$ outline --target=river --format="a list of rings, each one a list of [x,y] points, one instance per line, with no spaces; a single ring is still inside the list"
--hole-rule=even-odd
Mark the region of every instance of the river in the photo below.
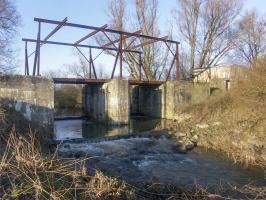
[[[261,169],[256,167],[248,168],[234,164],[223,154],[219,152],[198,147],[192,151],[184,154],[178,151],[175,142],[163,135],[156,137],[151,137],[152,134],[144,135],[138,133],[150,131],[160,124],[163,120],[155,119],[150,119],[143,117],[132,118],[129,125],[121,126],[108,126],[101,124],[79,119],[75,120],[63,120],[55,121],[55,140],[66,140],[59,149],[59,153],[65,156],[82,156],[87,155],[95,158],[89,160],[87,164],[90,168],[98,168],[110,175],[118,177],[125,180],[134,182],[147,181],[151,181],[159,183],[169,183],[184,187],[193,187],[196,183],[214,190],[223,187],[225,190],[235,188],[241,188],[243,185],[251,183],[258,186],[266,186],[265,174]],[[104,137],[104,139],[95,140],[95,139]],[[116,135],[120,135],[120,137],[111,137]]]

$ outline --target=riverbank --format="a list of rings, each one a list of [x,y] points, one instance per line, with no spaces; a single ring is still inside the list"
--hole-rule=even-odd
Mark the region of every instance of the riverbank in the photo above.
[[[173,155],[174,146],[168,145],[169,141],[162,137],[155,138],[151,140],[138,138],[134,139],[109,141],[100,143],[93,143],[90,145],[97,145],[92,148],[85,144],[89,151],[102,152],[101,148],[106,151],[107,155],[92,157],[88,155],[81,158],[66,157],[66,158],[58,156],[57,150],[54,154],[44,153],[41,151],[34,135],[30,134],[23,136],[19,136],[13,131],[8,139],[7,147],[1,158],[0,169],[0,198],[5,199],[15,198],[22,199],[27,199],[31,198],[38,199],[222,199],[236,197],[244,199],[251,198],[262,199],[266,196],[265,191],[262,187],[247,184],[241,187],[228,184],[221,186],[201,185],[199,182],[187,179],[187,175],[191,174],[188,167],[194,165],[194,171],[201,170],[201,168],[196,166],[202,162],[210,170],[202,170],[205,174],[205,178],[201,177],[201,181],[208,183],[207,179],[211,174],[217,185],[220,181],[214,178],[217,176],[216,172],[224,176],[224,171],[212,167],[213,160],[206,160],[196,159],[193,163],[194,158],[190,155],[177,153]],[[96,161],[102,163],[106,170],[94,170],[92,163]],[[169,167],[173,169],[175,173],[180,175],[180,179],[170,176],[164,175],[172,172],[165,169]],[[180,181],[192,184],[188,187],[170,183],[171,180],[180,184]],[[141,175],[134,173],[134,166],[147,172]],[[148,179],[146,175],[151,176],[164,178],[166,182],[160,182],[159,179]],[[120,151],[124,149],[130,148],[128,160],[124,151]],[[132,182],[122,177],[128,175],[132,177]],[[119,173],[114,176],[109,169],[114,170]],[[142,181],[135,181],[139,177],[143,177]],[[167,148],[162,148],[161,144],[165,144]],[[184,170],[188,172],[182,175]],[[128,165],[132,161],[133,165]],[[179,168],[175,165],[179,163]],[[109,159],[110,166],[107,164]],[[147,159],[146,155],[150,155]],[[192,175],[189,179],[193,179]]]
[[[242,108],[238,111],[240,105],[233,101],[230,94],[216,99],[213,99],[211,103],[207,105],[199,105],[195,107],[188,107],[184,113],[187,119],[175,125],[175,122],[170,123],[169,127],[175,132],[182,132],[189,135],[198,135],[198,145],[208,148],[218,150],[224,152],[236,163],[241,163],[247,165],[258,165],[262,167],[266,167],[266,162],[265,119],[262,113],[254,111],[251,107]]]
[[[226,153],[235,163],[242,163],[246,165],[258,165],[264,168],[266,167],[266,86],[266,59],[261,60],[251,68],[246,76],[236,81],[234,86],[230,91],[222,92],[211,97],[203,103],[185,106],[177,112],[175,120],[169,121],[167,125],[172,131],[174,133],[182,133],[189,136],[198,135],[198,144],[204,147],[221,151]]]

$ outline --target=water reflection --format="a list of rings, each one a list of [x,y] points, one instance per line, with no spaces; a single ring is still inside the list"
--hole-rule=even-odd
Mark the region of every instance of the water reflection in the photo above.
[[[131,133],[151,130],[155,128],[159,124],[161,120],[159,119],[153,119],[142,117],[133,117],[128,125],[119,126],[115,126],[105,125],[101,123],[93,122],[86,120],[77,119],[65,120],[56,120],[54,128],[55,138],[57,140],[71,139],[78,138],[94,138],[106,136],[121,135]]]

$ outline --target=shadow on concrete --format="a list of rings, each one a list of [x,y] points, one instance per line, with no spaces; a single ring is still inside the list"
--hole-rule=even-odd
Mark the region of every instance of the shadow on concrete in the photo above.
[[[18,100],[14,100],[7,98],[0,98],[0,106],[4,112],[4,120],[0,122],[2,130],[1,129],[2,134],[1,135],[3,140],[8,139],[8,135],[14,126],[16,131],[22,135],[28,133],[31,129],[31,131],[36,133],[36,136],[40,143],[45,146],[51,142],[53,135],[54,115],[53,109],[51,108],[36,105],[27,102]]]
[[[131,86],[130,91],[130,114],[131,116],[138,115],[155,118],[161,118],[162,114],[162,91],[159,86],[149,85],[142,85],[138,86]]]

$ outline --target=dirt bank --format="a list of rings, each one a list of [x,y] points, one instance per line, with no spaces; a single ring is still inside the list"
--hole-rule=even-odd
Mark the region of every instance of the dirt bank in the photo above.
[[[176,112],[176,119],[168,122],[168,126],[172,131],[173,133],[182,132],[187,135],[198,135],[198,144],[204,147],[219,150],[227,153],[235,162],[239,162],[247,164],[259,165],[265,167],[266,165],[266,81],[266,58],[261,60],[253,66],[245,77],[237,77],[234,88],[229,91],[211,96],[208,100],[203,103],[193,105],[189,105]]]

